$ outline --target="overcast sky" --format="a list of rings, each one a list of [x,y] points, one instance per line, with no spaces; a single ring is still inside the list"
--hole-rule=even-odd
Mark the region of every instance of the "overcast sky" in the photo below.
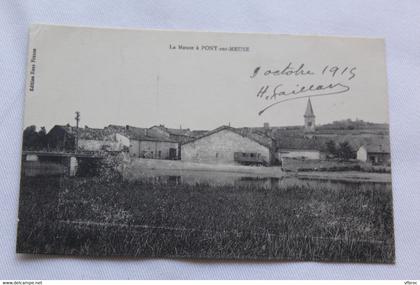
[[[103,127],[109,124],[132,125],[146,128],[159,123],[173,128],[210,129],[229,123],[234,127],[261,126],[266,122],[273,126],[302,125],[307,98],[282,102],[259,114],[267,106],[282,100],[302,96],[332,94],[327,96],[313,96],[311,100],[318,125],[348,118],[388,124],[388,103],[383,41],[352,38],[310,37],[209,33],[161,32],[126,30],[83,29],[44,26],[33,29],[29,51],[29,61],[36,50],[34,84],[34,92],[27,91],[25,117],[25,126],[32,125],[51,127],[56,124],[75,124],[75,111],[81,111],[81,126]],[[289,93],[305,86],[335,86],[319,91],[304,92],[297,95],[280,96],[281,92]],[[266,70],[282,71],[291,63],[287,71],[295,71],[304,63],[298,74],[263,75]],[[219,47],[245,47],[240,51],[221,51]],[[262,98],[257,97],[258,91],[265,86],[269,88]],[[178,45],[192,46],[195,50],[180,50]],[[217,51],[205,50],[203,46],[217,46]],[[276,85],[279,93],[273,98],[273,89]],[[251,79],[253,73],[259,66],[258,74]],[[28,91],[31,83],[30,76],[27,83]],[[28,75],[33,67],[31,62],[28,69]],[[330,70],[334,65],[339,68]],[[170,45],[177,47],[170,50]]]

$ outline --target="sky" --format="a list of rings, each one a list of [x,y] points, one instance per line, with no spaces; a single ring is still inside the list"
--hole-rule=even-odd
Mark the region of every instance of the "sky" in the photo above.
[[[374,39],[276,35],[152,31],[44,26],[33,26],[31,31],[28,59],[25,116],[25,125],[45,126],[47,130],[57,124],[75,124],[75,111],[80,111],[80,125],[100,128],[112,124],[148,127],[159,124],[174,128],[212,129],[229,124],[234,127],[255,127],[267,122],[272,126],[303,125],[307,100],[310,95],[317,125],[350,118],[379,123],[388,123],[388,102],[383,40]],[[275,104],[261,113],[270,104]]]

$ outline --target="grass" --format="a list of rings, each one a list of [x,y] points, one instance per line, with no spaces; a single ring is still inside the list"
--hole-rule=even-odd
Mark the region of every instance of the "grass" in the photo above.
[[[137,256],[266,259],[394,263],[394,247],[391,185],[384,183],[340,183],[305,180],[295,180],[291,182],[276,182],[270,187],[262,187],[249,184],[217,186],[200,183],[193,185],[163,181],[123,181],[119,179],[111,179],[105,182],[100,178],[23,177],[21,185],[21,205],[17,252],[89,255],[128,255]]]

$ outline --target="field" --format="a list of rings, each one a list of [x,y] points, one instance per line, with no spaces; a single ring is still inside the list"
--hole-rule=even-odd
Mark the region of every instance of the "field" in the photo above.
[[[178,176],[162,177],[132,180],[108,177],[22,177],[17,251],[27,253],[71,254],[78,255],[124,255],[154,257],[172,257],[265,259],[394,263],[394,248],[391,183],[353,182],[337,182],[290,178],[259,179],[243,177],[224,184],[190,181]]]

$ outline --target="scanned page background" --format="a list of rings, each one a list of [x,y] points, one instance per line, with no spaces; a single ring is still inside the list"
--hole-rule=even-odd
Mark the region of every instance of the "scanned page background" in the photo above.
[[[56,1],[48,3],[36,1],[1,1],[0,6],[0,21],[3,27],[0,32],[0,62],[2,66],[0,74],[0,92],[1,96],[0,113],[2,130],[0,140],[2,155],[0,162],[0,190],[3,195],[0,224],[2,257],[0,261],[0,277],[8,279],[117,278],[129,279],[144,278],[271,278],[297,279],[304,278],[343,279],[386,278],[411,279],[420,277],[418,266],[420,258],[420,225],[418,221],[420,196],[418,189],[420,168],[419,155],[420,144],[419,117],[420,100],[418,94],[420,87],[420,40],[418,36],[420,24],[417,20],[420,13],[420,3],[413,1],[378,1],[310,1],[284,1],[280,4],[275,1],[231,1],[227,3],[220,1],[203,2],[187,1],[178,2],[172,1],[122,1],[118,3],[111,1]],[[104,259],[32,256],[15,255],[15,247],[19,184],[21,138],[25,74],[25,64],[28,28],[31,23],[41,23],[100,26],[111,27],[116,26],[137,28],[226,31],[231,32],[261,32],[381,37],[386,38],[386,45],[390,106],[390,121],[393,167],[393,185],[396,246],[396,265],[339,264],[268,262],[217,262],[122,258]]]

